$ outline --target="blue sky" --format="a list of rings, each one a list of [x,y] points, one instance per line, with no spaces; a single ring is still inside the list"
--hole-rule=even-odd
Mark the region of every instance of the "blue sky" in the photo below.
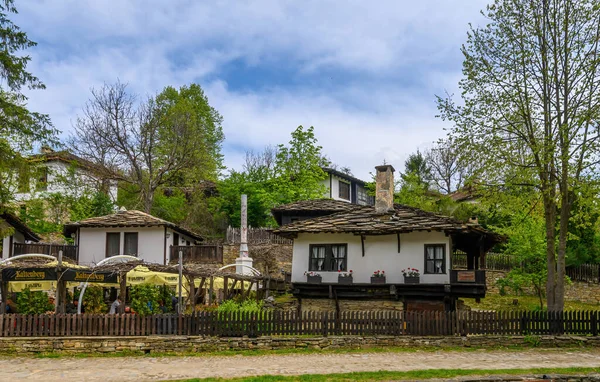
[[[401,171],[405,157],[418,149],[425,149],[444,134],[448,124],[436,118],[435,94],[456,93],[462,62],[460,47],[465,40],[468,23],[479,24],[485,22],[479,12],[488,2],[479,0],[363,1],[296,1],[274,0],[240,1],[174,1],[29,0],[17,2],[19,13],[13,20],[39,45],[27,52],[32,58],[29,69],[46,84],[47,90],[28,92],[30,109],[49,114],[55,126],[67,136],[76,117],[94,87],[120,80],[128,83],[131,91],[143,95],[154,94],[167,85],[178,86],[196,81],[204,88],[211,104],[223,115],[225,166],[240,169],[245,150],[261,150],[265,145],[287,142],[291,131],[299,125],[314,126],[319,142],[334,163],[351,168],[355,176],[367,179],[374,166],[386,161]]]

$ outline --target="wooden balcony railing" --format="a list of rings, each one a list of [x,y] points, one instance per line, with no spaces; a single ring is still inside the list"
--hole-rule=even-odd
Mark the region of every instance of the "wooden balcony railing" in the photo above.
[[[178,262],[179,251],[182,251],[183,263],[213,264],[223,264],[223,247],[219,245],[194,245],[190,246],[170,246],[170,263],[173,264]]]
[[[62,249],[64,259],[68,259],[76,263],[78,262],[77,249],[77,245],[62,245],[56,244],[34,243],[30,244],[20,243],[13,243],[13,250],[12,254],[13,256],[25,254],[44,254],[53,256],[58,258],[59,253]]]

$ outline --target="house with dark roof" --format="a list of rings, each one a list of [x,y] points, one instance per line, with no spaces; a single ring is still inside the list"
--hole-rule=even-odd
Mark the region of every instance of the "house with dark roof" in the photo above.
[[[41,197],[45,194],[56,193],[77,197],[86,192],[105,191],[114,202],[117,197],[117,183],[114,172],[100,165],[79,157],[67,151],[56,151],[44,146],[41,153],[28,157],[29,164],[33,167],[33,171],[23,171],[15,176],[13,187],[15,200],[20,201],[25,201]]]
[[[447,216],[441,216],[404,205],[394,204],[394,169],[391,165],[377,166],[375,206],[350,206],[345,209],[334,210],[332,202],[316,201],[300,202],[273,210],[276,217],[280,210],[289,208],[309,214],[312,208],[323,215],[282,225],[272,232],[293,240],[292,279],[294,294],[301,299],[319,298],[342,299],[391,299],[403,301],[405,310],[426,304],[429,309],[454,309],[458,297],[484,298],[486,289],[485,276],[485,254],[496,244],[504,240],[501,236],[485,229],[475,222],[462,222]],[[467,252],[468,270],[453,270],[450,254],[455,250]]]
[[[8,232],[2,239],[2,259],[6,259],[13,256],[15,245],[30,243],[34,242],[38,242],[42,239],[16,216],[8,212],[0,213],[0,232]]]
[[[322,182],[325,186],[327,191],[324,197],[335,200],[347,202],[360,205],[374,205],[374,197],[368,194],[365,186],[366,182],[351,175],[333,168],[322,167],[323,171],[328,175]]]
[[[114,214],[86,219],[65,224],[63,232],[65,236],[72,237],[77,245],[79,264],[88,265],[95,264],[101,260],[116,255],[129,255],[136,256],[147,262],[167,265],[174,254],[175,249],[194,245],[203,240],[201,236],[183,227],[140,211],[122,209]]]

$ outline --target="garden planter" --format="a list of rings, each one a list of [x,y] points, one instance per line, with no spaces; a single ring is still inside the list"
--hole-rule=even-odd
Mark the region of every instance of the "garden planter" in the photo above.
[[[338,284],[347,285],[353,284],[353,276],[347,277],[338,276]]]
[[[307,283],[312,284],[321,284],[322,280],[322,278],[320,275],[316,276],[313,276],[307,275]]]
[[[386,277],[371,277],[371,284],[385,284],[386,282]]]
[[[420,277],[418,276],[411,277],[407,276],[404,276],[404,283],[407,284],[419,284],[420,282]]]

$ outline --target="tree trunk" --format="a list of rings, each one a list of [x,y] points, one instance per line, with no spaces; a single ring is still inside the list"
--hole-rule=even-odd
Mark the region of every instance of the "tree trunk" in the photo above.
[[[568,226],[571,209],[571,202],[570,191],[565,187],[561,199],[560,217],[559,238],[556,269],[557,267],[555,294],[556,292],[555,301],[555,310],[564,310],[564,294],[566,270],[566,252],[568,233]]]
[[[546,230],[546,243],[547,265],[548,277],[547,275],[546,292],[547,304],[548,310],[554,310],[556,302],[556,248],[555,244],[556,234],[556,206],[553,195],[545,194],[550,191],[541,191],[545,193],[544,198],[544,210]],[[551,190],[550,194],[554,194]]]
[[[153,200],[154,194],[152,191],[148,190],[142,193],[143,200],[144,212],[149,214],[151,211],[153,204]]]

